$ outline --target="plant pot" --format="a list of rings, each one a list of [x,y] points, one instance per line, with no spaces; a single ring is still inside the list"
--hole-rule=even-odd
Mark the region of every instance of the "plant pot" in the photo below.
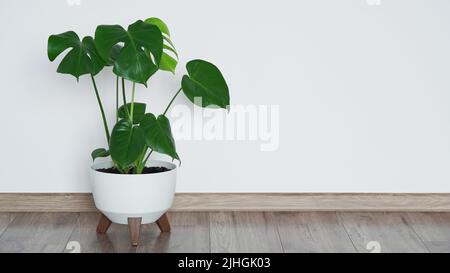
[[[149,160],[146,166],[154,166],[165,167],[170,170],[165,172],[145,174],[114,174],[97,171],[99,169],[113,167],[113,162],[104,162],[94,164],[91,169],[91,177],[93,185],[93,196],[96,207],[110,220],[115,223],[124,224],[128,224],[128,218],[141,218],[141,223],[145,224],[154,222],[160,218],[171,206],[174,198],[176,181],[176,165],[163,161]]]

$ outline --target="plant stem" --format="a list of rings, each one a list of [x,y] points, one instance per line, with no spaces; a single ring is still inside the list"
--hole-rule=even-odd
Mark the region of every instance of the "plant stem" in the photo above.
[[[127,103],[126,97],[125,84],[125,79],[123,78],[121,78],[122,84],[122,90],[123,106],[124,104],[126,114],[128,117],[129,119],[129,110],[127,106],[126,107]]]
[[[125,86],[125,82],[124,78],[121,78],[122,82],[122,88],[123,104],[125,105],[127,104],[126,99]]]
[[[130,120],[132,124],[133,122],[134,107],[134,103],[135,89],[135,82],[133,82],[132,87],[132,93],[131,102],[130,113],[131,111],[130,116]]]
[[[119,76],[116,76],[116,123],[118,122],[119,116],[118,110],[119,108]]]
[[[163,111],[163,115],[165,115],[175,99],[181,91],[182,90],[181,86],[180,88],[177,92],[173,97],[167,106],[164,112]]]
[[[106,136],[108,144],[109,144],[110,138],[109,130],[108,127],[105,114],[103,107],[98,91],[95,80],[93,75],[91,73],[91,77],[95,92],[96,96],[98,102],[102,117],[105,131]]]
[[[134,173],[139,174],[141,174],[145,166],[144,159],[146,153],[148,149],[148,147],[145,147],[145,148],[138,158],[135,163]]]
[[[143,162],[143,166],[144,168],[149,158],[153,151],[152,149],[144,160]]]

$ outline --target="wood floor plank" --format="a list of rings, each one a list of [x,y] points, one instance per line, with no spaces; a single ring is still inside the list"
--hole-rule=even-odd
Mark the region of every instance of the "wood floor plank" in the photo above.
[[[141,232],[140,243],[137,248],[131,245],[128,226],[112,223],[106,234],[96,234],[96,226],[101,215],[97,213],[81,213],[78,224],[69,240],[79,242],[81,246],[81,252],[90,253],[100,252],[107,253],[115,252],[124,253],[131,253],[138,252],[142,253],[167,252],[209,252],[209,223],[207,213],[168,213],[169,220],[172,226],[172,232],[168,233],[161,233],[156,223],[146,224],[141,226]]]
[[[408,213],[408,219],[411,225],[422,240],[430,252],[443,253],[450,253],[450,213]]]
[[[131,246],[130,235],[128,225],[112,223],[106,233],[100,234],[96,232],[96,227],[101,216],[101,213],[81,213],[75,229],[70,238],[70,241],[74,241],[79,243],[81,248],[81,253],[134,253],[138,251],[138,247]],[[148,244],[153,244],[159,233],[156,227],[151,224],[141,226],[141,245]],[[66,250],[66,252],[71,252],[71,250]]]
[[[275,221],[271,214],[254,212],[219,212],[210,214],[210,230],[211,252],[252,252],[256,253],[275,252],[283,252]]]
[[[284,252],[319,253],[329,253],[342,252],[347,253],[356,252],[351,240],[343,227],[339,221],[335,212],[313,212],[309,213],[287,212],[281,212],[277,213],[272,213],[276,222]]]
[[[406,213],[384,213],[380,212],[356,213],[347,212],[349,213],[337,213],[358,252],[369,252],[374,248],[369,248],[368,243],[372,241],[376,241],[380,244],[381,252],[428,252],[427,248],[407,221],[407,217]]]
[[[7,228],[10,223],[14,220],[15,216],[15,214],[11,213],[0,213],[0,237]]]
[[[18,252],[23,253],[34,252],[62,252],[65,248],[68,240],[75,226],[78,217],[78,213],[19,213],[9,225],[0,238],[0,252]]]
[[[169,233],[161,233],[155,223],[142,225],[140,245],[136,247],[131,247],[129,231],[127,225],[112,224],[107,234],[96,234],[96,228],[100,214],[94,213],[0,213],[0,252],[71,252],[71,249],[65,249],[67,242],[74,241],[80,244],[82,252],[261,252],[290,252],[351,252],[356,250],[360,252],[368,252],[367,243],[371,241],[379,241],[382,252],[450,252],[450,213],[406,213],[350,212],[346,213],[322,212],[299,213],[295,212],[270,213],[256,212],[174,212],[168,214],[173,231]]]
[[[96,227],[101,216],[99,213],[81,213],[75,228],[69,240],[70,241],[78,242],[80,245],[80,252],[85,253],[93,253],[100,252],[104,253],[121,252],[133,252],[136,250],[131,245],[129,239],[129,233],[127,225],[122,225],[112,224],[106,234],[98,234],[96,231]],[[71,252],[72,250],[66,248],[65,252]]]
[[[156,224],[151,224],[154,231],[153,233],[147,232],[141,239],[141,244],[136,251],[141,252],[151,252],[180,253],[185,252],[194,253],[198,252],[202,253],[206,253],[210,252],[209,230],[209,217],[208,213],[200,212],[185,212],[181,213],[173,212],[169,212],[168,216],[171,227],[171,232],[167,232],[161,233]]]

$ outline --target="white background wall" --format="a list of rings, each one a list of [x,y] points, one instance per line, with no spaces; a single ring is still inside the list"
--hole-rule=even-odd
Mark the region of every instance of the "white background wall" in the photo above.
[[[178,192],[450,192],[450,0],[381,0],[381,6],[369,6],[365,0],[231,0],[223,1],[201,0],[180,1],[126,0],[80,0],[81,4],[72,6],[66,4],[77,0],[0,0],[0,101],[0,192],[90,192],[88,174],[91,150],[105,145],[101,120],[89,79],[83,76],[78,84],[73,77],[56,73],[57,64],[49,62],[46,55],[47,36],[73,29],[81,35],[93,35],[96,25],[118,23],[126,26],[136,20],[156,16],[168,22],[175,43],[181,55],[181,64],[175,77],[163,72],[151,79],[149,90],[139,87],[137,98],[147,103],[152,111],[159,113],[179,85],[185,62],[193,58],[202,58],[212,61],[220,67],[230,85],[232,104],[280,105],[280,146],[276,152],[260,152],[260,143],[252,141],[180,141],[176,144],[183,163],[179,172]],[[114,78],[108,70],[98,76],[99,87],[112,123],[114,99]],[[181,95],[175,104],[188,103]]]

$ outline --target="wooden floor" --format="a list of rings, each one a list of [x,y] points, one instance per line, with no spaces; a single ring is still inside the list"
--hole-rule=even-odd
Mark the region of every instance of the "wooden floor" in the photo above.
[[[450,213],[379,213],[313,212],[309,213],[283,212],[278,213],[238,212],[190,213],[182,212],[169,214],[173,232],[161,234],[155,223],[143,226],[140,245],[136,248],[130,245],[128,228],[124,225],[113,224],[106,235],[99,235],[94,231],[100,214],[94,213],[0,213],[0,252],[71,252],[78,243],[81,247],[81,252],[370,252],[380,248],[380,252],[450,252]]]

